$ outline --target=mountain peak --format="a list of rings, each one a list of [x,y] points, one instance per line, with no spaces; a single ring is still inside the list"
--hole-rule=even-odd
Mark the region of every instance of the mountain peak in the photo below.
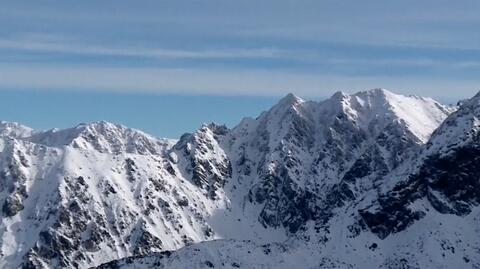
[[[471,105],[476,105],[480,103],[480,91],[471,98],[464,101],[464,105],[470,104]]]
[[[304,102],[304,100],[297,96],[292,93],[289,93],[281,99],[280,100],[277,104],[276,106],[293,106],[300,103]]]
[[[451,149],[462,146],[476,140],[476,138],[480,132],[480,92],[475,95],[475,96],[460,103],[458,109],[447,118],[440,127],[438,127],[429,142],[429,153],[449,153]]]
[[[380,95],[390,95],[394,94],[394,93],[386,89],[382,88],[374,88],[366,92],[370,92],[371,94]]]
[[[81,123],[74,127],[76,129],[89,129],[87,128],[95,129],[99,129],[97,130],[104,129],[102,130],[109,129],[131,129],[121,124],[117,124],[103,120],[100,121],[96,121],[87,123]]]
[[[389,99],[398,95],[391,92],[385,89],[379,88],[375,88],[373,89],[364,91],[360,91],[353,94],[349,94],[343,91],[338,91],[331,96],[330,100],[336,103],[337,102],[341,102],[345,104],[345,105],[349,105],[349,102],[346,100],[357,99],[362,99],[371,105],[374,102],[378,103],[381,102],[386,103]]]
[[[480,91],[478,91],[473,98],[480,98]]]
[[[118,154],[122,152],[131,153],[148,154],[146,153],[154,154],[158,152],[158,147],[169,143],[168,141],[155,138],[139,130],[129,128],[125,126],[104,121],[98,121],[89,123],[82,123],[72,128],[62,129],[53,129],[46,131],[36,133],[27,139],[32,142],[52,147],[62,147],[68,145],[78,148],[89,149],[94,149],[100,152]]]
[[[403,125],[412,133],[416,136],[421,143],[425,143],[429,138],[431,134],[448,115],[452,112],[449,108],[444,106],[432,99],[415,96],[409,96],[393,93],[385,89],[377,88],[365,91],[362,91],[349,95],[342,92],[337,92],[328,100],[323,104],[329,109],[337,109],[340,107],[349,117],[357,122],[362,129],[370,131],[372,122],[376,128],[380,128],[393,122],[397,122]]]
[[[340,100],[346,97],[348,97],[348,94],[342,91],[338,91],[334,93],[330,99],[333,99]]]
[[[402,96],[404,95],[396,94],[394,93],[382,88],[376,88],[368,90],[358,92],[352,95],[352,96],[356,96],[363,97],[371,99],[387,100],[393,98],[397,96]]]
[[[0,135],[4,135],[16,137],[25,137],[30,135],[33,131],[33,129],[15,122],[0,121]]]
[[[302,99],[291,93],[288,94],[278,101],[278,103],[268,110],[266,114],[262,114],[260,117],[264,116],[268,114],[271,116],[274,115],[279,115],[279,118],[283,118],[283,115],[289,114],[294,111],[294,114],[299,114],[299,108],[300,110],[302,105],[305,101]]]

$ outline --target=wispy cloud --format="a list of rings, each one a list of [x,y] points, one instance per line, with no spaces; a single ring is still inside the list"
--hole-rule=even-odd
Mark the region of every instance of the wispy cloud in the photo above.
[[[442,59],[411,57],[401,58],[388,55],[377,55],[373,57],[367,57],[353,53],[355,47],[351,48],[350,57],[342,56],[341,50],[337,53],[325,52],[321,46],[308,49],[304,48],[282,49],[274,47],[242,48],[191,49],[191,50],[154,47],[102,45],[96,44],[92,42],[84,44],[80,41],[72,39],[67,39],[53,35],[41,35],[29,34],[17,39],[0,39],[0,50],[9,50],[42,54],[55,54],[89,56],[96,56],[101,63],[101,57],[129,57],[158,60],[167,59],[185,59],[201,61],[206,60],[231,60],[238,59],[261,60],[287,60],[315,64],[343,66],[389,66],[418,67],[468,68],[478,68],[480,63],[472,59]],[[35,64],[34,59],[30,63]],[[365,43],[360,46],[367,46]],[[390,49],[386,47],[381,49]]]
[[[82,66],[67,66],[33,65],[28,67],[22,66],[0,65],[0,89],[31,89],[46,90],[50,89],[61,90],[95,90],[129,92],[144,92],[160,94],[172,93],[181,94],[241,95],[255,95],[276,96],[291,92],[306,96],[325,96],[337,90],[354,91],[383,87],[406,93],[447,97],[451,91],[455,91],[455,95],[467,97],[474,94],[480,87],[479,81],[444,79],[433,82],[428,79],[404,79],[396,77],[368,76],[359,77],[347,76],[300,74],[274,71],[244,70],[239,71],[225,70],[168,69],[144,68],[94,68]]]
[[[199,50],[181,50],[158,48],[126,47],[121,47],[103,46],[88,44],[79,44],[52,42],[45,42],[29,40],[6,40],[0,40],[0,49],[7,49],[49,53],[65,53],[85,55],[115,56],[134,57],[167,58],[181,58],[202,59],[249,58],[279,58],[284,57],[280,50],[272,48],[259,48],[249,49],[243,48],[237,49],[233,48],[229,49]]]
[[[321,1],[307,0],[300,3],[288,0],[244,1],[145,1],[141,3],[109,0],[100,2],[87,0],[75,3],[51,2],[47,4],[14,2],[5,5],[0,11],[0,60],[7,64],[0,66],[0,88],[78,89],[218,94],[279,95],[289,90],[314,96],[338,89],[365,89],[373,87],[386,87],[394,89],[418,89],[417,93],[440,95],[455,95],[463,91],[467,96],[476,90],[480,65],[480,36],[476,34],[480,20],[478,16],[480,1],[466,0],[459,3],[447,0],[405,1]]]

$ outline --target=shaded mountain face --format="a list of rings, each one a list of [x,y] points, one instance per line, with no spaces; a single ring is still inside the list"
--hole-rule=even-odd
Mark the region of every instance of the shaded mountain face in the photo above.
[[[356,268],[360,266],[374,268],[443,268],[436,261],[448,260],[447,265],[463,266],[478,263],[478,243],[474,240],[480,228],[477,224],[479,196],[476,154],[478,137],[476,133],[478,97],[466,102],[456,111],[429,98],[397,95],[385,90],[378,89],[350,95],[339,92],[323,102],[305,101],[291,94],[256,119],[248,118],[232,129],[214,124],[205,125],[193,134],[185,134],[178,140],[158,139],[133,129],[105,122],[86,124],[63,130],[37,131],[15,124],[1,122],[0,128],[0,198],[2,214],[0,234],[1,266],[31,268],[86,268],[129,257],[138,257],[111,263],[104,266],[137,266],[150,263],[149,268],[213,267],[254,268],[251,259],[273,258],[258,263],[269,267],[305,262],[305,268]],[[224,249],[231,249],[231,256],[221,256]],[[152,254],[184,248],[177,253]],[[204,260],[214,250],[219,256]],[[202,245],[198,242],[218,240]]]
[[[384,239],[390,233],[403,230],[416,220],[427,216],[425,208],[419,208],[412,210],[409,206],[419,201],[428,201],[429,207],[433,207],[438,213],[462,216],[470,215],[480,202],[480,176],[479,172],[480,164],[480,138],[479,134],[480,122],[480,94],[463,103],[458,110],[451,114],[433,134],[429,142],[424,146],[421,154],[414,161],[415,166],[410,170],[407,179],[396,186],[389,192],[383,195],[379,200],[379,209],[373,213],[366,211],[362,213],[370,229]],[[391,217],[393,212],[396,217]]]

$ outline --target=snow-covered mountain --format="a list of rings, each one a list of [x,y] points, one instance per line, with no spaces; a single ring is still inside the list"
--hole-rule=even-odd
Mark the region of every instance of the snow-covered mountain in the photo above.
[[[339,92],[323,102],[305,101],[291,94],[256,119],[246,118],[232,129],[214,124],[205,125],[193,134],[185,134],[178,141],[155,138],[139,131],[105,122],[86,124],[63,130],[35,131],[17,124],[0,122],[0,199],[2,210],[0,233],[0,268],[89,268],[105,263],[101,268],[290,268],[413,268],[480,268],[479,218],[480,186],[476,159],[478,147],[479,95],[464,103],[456,110],[428,98],[398,95],[385,90],[376,89],[351,95]]]

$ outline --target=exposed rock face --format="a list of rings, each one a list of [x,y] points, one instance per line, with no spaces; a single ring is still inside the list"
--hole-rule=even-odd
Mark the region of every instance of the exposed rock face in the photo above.
[[[378,198],[378,208],[374,208],[372,213],[372,208],[360,209],[359,212],[371,232],[377,235],[380,239],[384,239],[391,234],[400,232],[404,230],[415,222],[419,220],[426,215],[425,212],[411,209],[409,207],[414,201],[422,198],[425,194],[425,187],[422,182],[415,179],[398,184],[389,194],[383,195]]]
[[[227,179],[231,177],[232,169],[230,161],[220,144],[225,135],[227,134],[228,130],[225,126],[220,126],[213,124],[203,126],[194,134],[184,134],[170,153],[171,159],[175,164],[180,163],[184,168],[184,173],[191,182],[205,191],[210,198],[215,199],[217,195],[217,191],[223,188]]]
[[[480,230],[478,206],[480,202],[478,166],[479,144],[478,97],[466,102],[456,112],[428,98],[398,95],[379,89],[350,95],[340,92],[322,102],[307,102],[290,94],[256,119],[248,118],[232,129],[213,124],[205,125],[193,134],[186,134],[176,141],[155,138],[135,130],[105,122],[82,124],[71,129],[37,132],[16,124],[0,123],[0,200],[3,215],[0,225],[1,267],[46,268],[85,268],[120,259],[101,268],[139,266],[140,260],[152,268],[173,268],[168,266],[255,268],[254,260],[271,258],[271,262],[258,261],[267,268],[293,266],[285,258],[305,261],[306,268],[443,268],[434,261],[441,259],[450,266],[479,265],[478,243],[465,234],[478,235]],[[230,239],[201,244],[196,243],[216,239]]]
[[[7,197],[2,208],[2,210],[7,217],[11,217],[14,216],[24,208],[24,207],[22,203],[22,199],[18,194],[14,194],[8,197]]]
[[[479,206],[480,200],[480,148],[478,143],[479,139],[475,137],[476,143],[456,149],[449,155],[441,157],[437,157],[433,156],[425,162],[418,176],[419,179],[424,180],[427,186],[427,197],[434,207],[440,212],[446,214],[450,214],[465,215],[471,213],[473,207]]]

